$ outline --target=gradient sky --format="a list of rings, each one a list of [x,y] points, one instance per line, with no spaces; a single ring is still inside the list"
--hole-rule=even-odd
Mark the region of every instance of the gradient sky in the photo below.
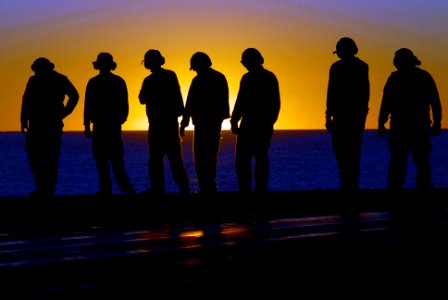
[[[448,128],[447,106],[448,88],[448,1],[444,0],[286,0],[224,0],[186,1],[164,0],[12,0],[0,2],[0,131],[18,131],[21,100],[27,80],[33,73],[29,67],[37,57],[48,57],[56,66],[56,70],[68,76],[80,93],[80,101],[73,114],[64,120],[66,131],[81,131],[85,87],[89,79],[97,74],[91,64],[99,52],[110,52],[118,65],[115,72],[126,80],[129,92],[130,114],[123,130],[147,130],[147,120],[144,106],[140,104],[137,97],[143,80],[150,73],[140,64],[147,49],[159,49],[166,58],[165,67],[176,71],[185,98],[195,73],[189,70],[189,59],[196,50],[208,53],[212,60],[214,68],[224,73],[229,83],[232,110],[241,77],[246,71],[240,62],[242,51],[250,46],[259,49],[265,60],[264,66],[275,73],[279,80],[282,105],[276,129],[323,129],[329,66],[338,58],[332,52],[338,39],[344,36],[353,37],[359,48],[358,56],[370,65],[371,96],[367,128],[376,128],[383,86],[388,76],[394,69],[392,62],[394,52],[401,47],[409,47],[422,62],[421,68],[429,71],[437,83],[443,106],[443,127]],[[226,120],[224,127],[229,128]]]

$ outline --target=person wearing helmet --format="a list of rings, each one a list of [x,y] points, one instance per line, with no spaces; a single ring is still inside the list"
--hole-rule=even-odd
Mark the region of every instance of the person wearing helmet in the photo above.
[[[242,64],[249,71],[242,76],[237,97],[231,116],[231,129],[233,133],[237,135],[235,154],[235,163],[239,192],[252,192],[252,174],[254,178],[256,192],[264,192],[268,191],[269,178],[269,150],[274,130],[274,125],[277,121],[280,110],[280,94],[278,81],[274,73],[264,68],[264,59],[259,51],[254,48],[248,48],[242,52]],[[251,166],[252,158],[255,158],[255,166],[253,175]]]
[[[332,136],[332,145],[339,171],[340,185],[341,190],[356,190],[359,186],[361,151],[366,119],[369,110],[368,106],[370,95],[369,70],[368,64],[356,56],[358,52],[358,48],[354,40],[348,37],[343,37],[336,43],[336,51],[332,52],[337,55],[339,60],[333,63],[330,68],[326,104],[326,120],[325,125],[327,130]]]
[[[36,189],[29,195],[38,199],[47,199],[53,196],[56,188],[58,173],[58,163],[61,147],[61,141],[63,129],[63,119],[72,113],[78,103],[79,97],[77,90],[67,77],[54,70],[55,66],[48,58],[40,57],[35,60],[31,67],[35,74],[29,78],[25,91],[22,98],[22,103],[20,119],[21,125],[21,130],[26,136],[26,148],[30,167],[35,181]]]
[[[92,63],[94,69],[99,71],[99,74],[89,80],[86,87],[84,109],[84,133],[87,138],[92,138],[92,149],[99,177],[99,196],[109,196],[112,192],[112,183],[109,168],[110,164],[119,188],[124,192],[131,196],[135,196],[136,193],[125,170],[124,157],[124,148],[122,138],[122,126],[127,120],[129,109],[127,85],[123,78],[113,73],[117,65],[110,53],[103,52],[98,54],[96,61]],[[93,125],[93,135],[90,129],[91,122]]]
[[[431,137],[439,135],[441,131],[442,108],[436,83],[428,71],[419,68],[421,62],[408,47],[396,50],[393,61],[396,70],[390,74],[384,86],[378,121],[378,134],[384,138],[387,134],[390,156],[388,172],[387,188],[394,190],[404,187],[409,154],[411,155],[416,169],[416,186],[420,189],[427,189],[433,187],[431,176],[430,155],[432,150]],[[385,125],[390,119],[388,135]]]
[[[179,123],[178,118],[184,114],[184,104],[177,76],[174,71],[162,68],[165,62],[165,59],[158,50],[150,49],[145,53],[144,60],[144,67],[152,72],[145,78],[142,84],[139,96],[140,103],[146,106],[146,112],[149,124],[148,134],[149,156],[149,176],[151,187],[147,192],[153,194],[165,194],[164,156],[168,158],[174,180],[179,187],[179,193],[189,193],[189,179],[188,174],[184,165],[181,142],[179,132]]]
[[[195,52],[191,58],[190,63],[190,69],[198,73],[193,79],[189,89],[182,121],[181,122],[180,132],[182,136],[191,119],[194,126],[194,140],[193,144],[194,158],[194,163],[200,192],[204,193],[217,192],[217,187],[216,182],[217,160],[221,138],[221,128],[223,120],[230,118],[229,101],[229,92],[227,80],[225,76],[211,67],[212,63],[210,58],[206,53],[200,52]]]

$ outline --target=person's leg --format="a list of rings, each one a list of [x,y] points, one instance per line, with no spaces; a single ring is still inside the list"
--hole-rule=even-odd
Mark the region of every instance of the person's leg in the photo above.
[[[124,161],[123,157],[119,156],[111,159],[111,163],[113,172],[118,186],[121,190],[122,191],[129,194],[135,194],[135,191],[126,172],[125,167]]]
[[[248,136],[243,135],[240,133],[237,137],[235,149],[235,166],[239,192],[248,192],[252,191],[252,168],[253,146]]]
[[[399,189],[403,188],[405,182],[406,176],[408,159],[409,155],[409,149],[408,142],[402,139],[394,138],[389,138],[389,142],[390,158],[388,169],[388,179],[387,188],[393,190]]]
[[[267,133],[261,134],[257,137],[255,155],[255,166],[254,170],[255,190],[259,192],[263,192],[268,190],[269,180],[269,150],[271,141],[272,133],[270,132],[265,132]]]
[[[416,169],[416,184],[417,188],[422,189],[429,189],[433,187],[431,175],[431,167],[430,156],[432,149],[431,141],[429,136],[426,138],[421,139],[414,144],[412,148],[411,153]]]
[[[165,193],[165,177],[164,164],[165,148],[165,144],[164,140],[160,137],[160,133],[150,129],[148,136],[149,152],[149,179],[151,187],[150,190],[154,192],[161,193]]]
[[[182,153],[182,149],[179,136],[173,136],[167,143],[166,153],[169,161],[170,167],[174,180],[177,184],[181,193],[189,193],[189,177],[185,167]]]
[[[199,187],[202,192],[217,192],[216,180],[217,162],[217,157],[219,149],[221,136],[220,135],[220,131],[221,127],[219,123],[219,127],[210,125],[205,128],[196,126],[194,134],[194,142],[193,146],[194,150],[194,161]]]
[[[112,192],[112,182],[110,176],[110,171],[109,162],[107,158],[104,158],[100,156],[96,156],[95,159],[99,180],[99,193],[104,194],[111,194]]]

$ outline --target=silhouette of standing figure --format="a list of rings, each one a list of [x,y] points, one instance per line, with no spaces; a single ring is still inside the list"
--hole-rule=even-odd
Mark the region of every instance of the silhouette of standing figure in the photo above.
[[[60,153],[63,128],[63,119],[72,113],[78,103],[79,95],[75,87],[66,76],[59,73],[54,70],[54,64],[48,59],[44,57],[40,57],[35,60],[31,67],[35,74],[29,78],[22,100],[21,115],[20,119],[21,123],[21,131],[26,134],[26,148],[31,170],[35,181],[36,189],[29,195],[33,197],[42,198],[53,196],[56,188],[58,173],[58,164]],[[66,97],[68,98],[65,104]]]
[[[351,38],[343,37],[337,43],[335,52],[340,59],[332,64],[330,68],[326,107],[326,130],[332,134],[332,145],[336,160],[338,165],[341,189],[346,190],[354,190],[358,189],[360,171],[361,149],[365,126],[365,123],[368,112],[368,104],[370,95],[369,72],[369,68],[367,64],[356,56],[358,49],[355,43]]]
[[[202,52],[197,52],[192,56],[190,61],[191,69],[197,72],[197,76],[193,78],[187,97],[185,110],[181,124],[180,132],[183,137],[185,128],[189,125],[191,116],[194,127],[194,161],[200,192],[217,192],[216,180],[217,162],[217,156],[219,151],[221,136],[221,128],[223,120],[230,117],[229,102],[229,93],[228,84],[225,76],[221,73],[211,68],[212,64],[211,60],[208,55]]]
[[[92,138],[92,149],[95,160],[99,178],[99,190],[98,195],[102,196],[106,196],[112,193],[112,183],[110,175],[109,163],[111,165],[117,184],[122,191],[128,194],[135,195],[135,191],[131,184],[125,169],[124,158],[124,148],[121,135],[122,131],[122,125],[126,122],[129,110],[128,99],[128,93],[125,81],[119,76],[110,72],[116,69],[117,64],[114,61],[112,55],[108,53],[99,53],[96,61],[93,62],[94,69],[99,71],[99,74],[89,80],[86,88],[84,110],[84,124],[85,128],[84,133],[87,138]],[[93,130],[91,133],[90,126],[93,122]]]
[[[145,68],[150,70],[151,74],[144,79],[139,95],[140,103],[146,105],[146,112],[149,123],[148,135],[149,153],[149,176],[151,187],[148,192],[152,193],[161,194],[165,193],[164,157],[167,156],[174,179],[178,186],[181,193],[189,193],[189,178],[184,165],[181,142],[179,132],[179,123],[178,119],[184,112],[184,105],[179,83],[175,72],[162,68],[165,59],[158,50],[151,49],[147,51],[144,57],[144,64]]]
[[[428,72],[419,68],[421,63],[411,50],[404,47],[395,52],[393,63],[397,70],[391,73],[384,87],[378,122],[378,132],[380,136],[386,136],[387,132],[385,125],[390,117],[390,128],[388,136],[388,140],[390,155],[387,188],[394,190],[400,189],[404,186],[409,153],[412,157],[416,168],[416,186],[420,189],[433,188],[431,176],[430,155],[432,150],[431,137],[439,135],[441,131],[442,108],[436,83]],[[433,123],[431,120],[432,112]]]
[[[239,192],[248,192],[252,191],[252,158],[255,157],[255,167],[254,171],[255,191],[260,192],[264,192],[268,190],[269,178],[269,150],[274,130],[274,124],[276,123],[280,109],[280,97],[278,80],[274,74],[263,67],[264,59],[259,51],[254,48],[247,48],[242,54],[242,64],[248,71],[241,79],[238,93],[234,108],[231,117],[231,129],[233,133],[237,135],[235,154],[235,163]]]

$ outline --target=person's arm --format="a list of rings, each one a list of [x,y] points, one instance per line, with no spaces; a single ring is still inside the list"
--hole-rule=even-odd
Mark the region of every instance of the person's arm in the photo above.
[[[231,130],[233,134],[239,134],[239,122],[242,117],[242,103],[244,96],[245,91],[244,93],[245,86],[244,81],[244,76],[242,80],[241,80],[239,89],[235,103],[232,113],[230,118]]]
[[[219,113],[222,120],[226,119],[230,117],[229,94],[229,90],[228,83],[226,78],[223,74],[220,81],[222,81],[220,85],[221,89],[220,93],[219,94],[220,99],[219,103],[221,104]]]
[[[281,102],[280,101],[280,95],[279,84],[277,79],[275,75],[273,75],[272,86],[272,121],[271,119],[272,124],[275,124],[278,118],[280,111]]]
[[[77,90],[73,84],[67,78],[66,81],[66,94],[68,98],[67,102],[64,108],[63,114],[63,118],[64,118],[71,114],[75,108],[79,100],[79,94]]]
[[[429,96],[433,122],[432,121],[431,132],[433,136],[438,136],[441,132],[442,109],[441,103],[437,87],[435,82],[431,76],[429,75],[430,94]]]
[[[20,119],[21,125],[21,132],[23,133],[27,133],[29,128],[29,109],[31,97],[30,88],[30,81],[28,81],[25,91],[22,98],[22,102]]]
[[[148,103],[147,86],[148,85],[147,80],[149,79],[145,78],[143,81],[138,97],[139,98],[139,102],[144,105]]]
[[[334,125],[333,120],[335,101],[335,91],[336,89],[334,81],[334,67],[332,66],[329,73],[329,78],[327,90],[326,108],[325,115],[325,126],[328,132],[332,133],[334,130]]]
[[[119,88],[121,102],[120,100],[121,107],[120,110],[120,123],[123,124],[125,123],[128,117],[129,113],[129,106],[128,91],[126,83],[124,79],[120,78],[120,90]]]
[[[390,112],[391,92],[391,79],[390,77],[387,81],[383,90],[383,95],[380,107],[380,110],[378,120],[378,127],[377,131],[379,135],[379,136],[383,137],[387,135],[387,130],[385,126],[385,125],[389,119]]]
[[[92,99],[91,92],[91,82],[89,81],[87,85],[85,93],[84,106],[84,111],[83,115],[84,119],[83,123],[84,127],[84,136],[87,138],[91,138],[91,133],[90,124],[92,119],[91,114],[92,113],[91,104]]]

